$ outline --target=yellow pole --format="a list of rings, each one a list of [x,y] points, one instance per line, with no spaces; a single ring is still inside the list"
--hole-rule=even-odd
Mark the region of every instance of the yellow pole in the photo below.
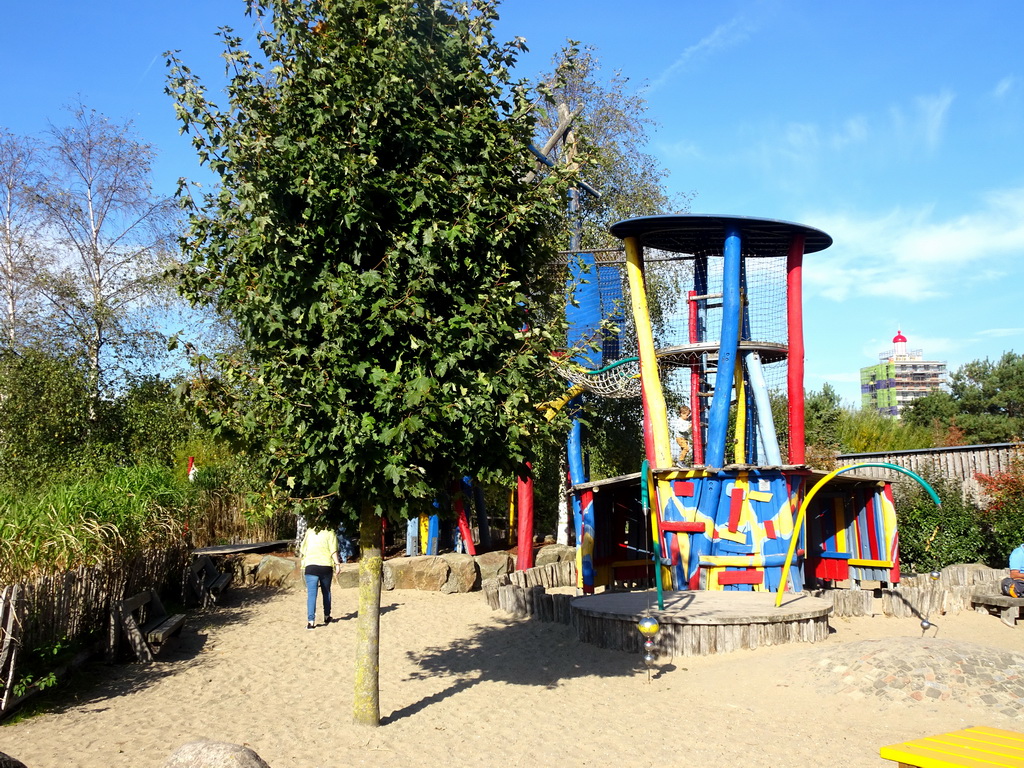
[[[510,545],[516,540],[514,535],[515,527],[515,505],[516,489],[511,489],[509,499],[508,522],[508,527],[507,538]]]
[[[794,523],[790,544],[781,574],[775,602],[776,608],[781,605],[782,597],[788,578],[789,570],[808,505],[821,487],[834,477],[850,467],[844,467],[832,471],[818,482],[805,497],[798,510],[797,518]]]
[[[655,456],[654,461],[656,467],[665,468],[672,466],[672,461],[667,411],[658,368],[648,305],[643,278],[642,251],[636,237],[626,237],[624,241],[626,257],[626,266],[635,328],[637,333],[644,401],[651,425]]]
[[[655,468],[665,469],[673,466],[667,409],[659,372],[643,275],[643,251],[635,237],[625,237],[624,242],[632,312],[637,335],[644,408],[650,426],[653,457],[649,456],[652,473]],[[656,521],[661,518],[665,506],[671,503],[683,510],[673,492],[671,481],[657,477],[655,496],[650,500],[654,527],[653,534],[661,541]],[[689,537],[685,535],[677,535],[680,559],[684,572],[687,568],[690,554]]]
[[[746,463],[746,426],[747,414],[743,371],[741,361],[737,360],[734,377],[737,396],[737,414],[734,439],[734,461],[737,465]]]

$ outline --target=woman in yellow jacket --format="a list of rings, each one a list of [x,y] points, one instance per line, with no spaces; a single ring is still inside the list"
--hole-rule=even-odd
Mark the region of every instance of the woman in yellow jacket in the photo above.
[[[315,614],[318,587],[322,595],[324,622],[325,626],[331,622],[331,586],[333,569],[340,566],[337,537],[334,530],[327,528],[308,528],[300,546],[300,554],[307,590],[307,630],[315,629]]]

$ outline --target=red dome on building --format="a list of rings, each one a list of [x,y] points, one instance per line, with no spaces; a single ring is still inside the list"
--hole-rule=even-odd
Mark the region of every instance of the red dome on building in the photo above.
[[[893,339],[893,343],[906,343],[907,339],[903,336],[901,330],[898,330],[896,335]]]

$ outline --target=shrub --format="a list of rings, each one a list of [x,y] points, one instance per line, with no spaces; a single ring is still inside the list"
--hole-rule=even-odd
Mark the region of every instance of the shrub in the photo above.
[[[987,559],[993,567],[1006,567],[1007,561],[1010,551],[1024,542],[1024,458],[1018,455],[1013,459],[1009,470],[991,475],[977,474],[976,478],[982,486],[990,500],[982,512],[982,520],[986,533],[986,551]]]
[[[958,480],[937,478],[926,474],[925,478],[940,497],[943,505],[937,506],[923,488],[909,481],[901,481],[894,486],[899,535],[900,559],[905,570],[915,572],[937,570],[954,563],[986,562],[986,541],[981,516],[977,508],[965,500],[962,483]]]

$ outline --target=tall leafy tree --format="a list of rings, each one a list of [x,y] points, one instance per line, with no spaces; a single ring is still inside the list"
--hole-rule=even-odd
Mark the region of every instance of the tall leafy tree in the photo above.
[[[221,366],[223,380],[240,386],[209,400],[218,423],[247,442],[273,488],[291,498],[320,500],[305,507],[317,522],[357,514],[362,548],[354,719],[367,725],[379,723],[377,676],[381,576],[380,517],[415,513],[464,472],[483,479],[524,471],[544,421],[533,407],[558,391],[547,361],[558,316],[558,290],[546,280],[553,236],[564,204],[563,169],[527,183],[534,123],[529,103],[509,73],[517,48],[496,43],[491,32],[496,13],[491,0],[415,2],[411,0],[248,0],[248,11],[259,21],[258,54],[248,53],[230,29],[222,33],[230,76],[226,108],[219,108],[176,55],[170,55],[169,92],[201,158],[220,178],[217,190],[198,198],[182,193],[190,227],[181,244],[188,260],[180,274],[185,295],[233,317],[246,348],[248,362]]]
[[[910,424],[936,428],[942,437],[955,432],[959,444],[979,444],[1017,440],[1024,438],[1024,356],[1010,351],[994,362],[988,359],[973,361],[962,366],[951,375],[949,392],[933,392],[919,399],[903,415],[903,419]]]

